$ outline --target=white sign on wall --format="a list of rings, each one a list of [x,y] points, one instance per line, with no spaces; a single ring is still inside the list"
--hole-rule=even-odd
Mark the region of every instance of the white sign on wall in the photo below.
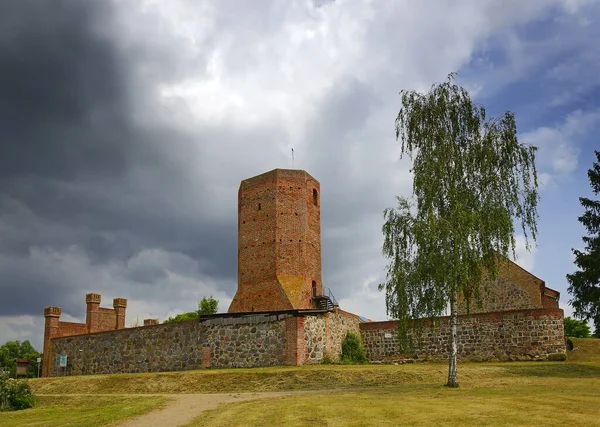
[[[385,333],[384,336],[386,339],[390,339],[392,338],[392,334],[390,333]]]

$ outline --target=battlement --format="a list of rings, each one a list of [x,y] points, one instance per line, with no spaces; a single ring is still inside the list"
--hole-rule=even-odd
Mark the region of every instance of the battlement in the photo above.
[[[116,308],[126,308],[127,306],[127,299],[123,298],[114,298],[113,301],[113,307]]]
[[[90,293],[86,294],[86,304],[100,304],[101,302],[101,295],[99,294],[93,293]]]
[[[159,323],[159,319],[154,319],[150,318],[148,319],[144,319],[143,324],[145,326],[158,325]]]
[[[86,323],[66,322],[61,322],[60,317],[62,313],[61,307],[53,306],[44,307],[44,315],[46,319],[44,337],[44,358],[42,376],[48,376],[51,368],[50,351],[51,340],[55,338],[79,335],[98,332],[119,330],[125,328],[125,320],[127,303],[127,299],[118,297],[113,299],[113,308],[106,308],[100,307],[101,299],[101,295],[96,293],[88,293],[85,297],[86,307]]]
[[[61,307],[55,306],[48,306],[44,308],[44,317],[60,317],[62,311]]]

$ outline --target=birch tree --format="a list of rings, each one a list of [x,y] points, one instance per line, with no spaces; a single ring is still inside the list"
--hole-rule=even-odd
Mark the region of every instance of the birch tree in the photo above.
[[[515,226],[519,227],[525,238],[527,251],[535,243],[537,232],[538,183],[535,162],[536,147],[518,142],[514,113],[507,111],[497,118],[487,119],[484,107],[473,102],[466,90],[454,83],[455,74],[451,73],[445,82],[433,85],[428,93],[401,91],[402,106],[396,120],[396,138],[400,143],[402,155],[412,159],[413,193],[411,198],[397,197],[397,207],[385,210],[382,230],[384,235],[383,253],[389,260],[386,279],[378,288],[386,293],[386,308],[389,316],[397,319],[401,344],[410,345],[410,337],[419,336],[424,319],[433,320],[450,310],[449,368],[447,386],[458,387],[457,370],[457,300],[464,300],[468,311],[471,304],[480,300],[480,292],[497,278],[500,264],[505,257],[515,256]]]

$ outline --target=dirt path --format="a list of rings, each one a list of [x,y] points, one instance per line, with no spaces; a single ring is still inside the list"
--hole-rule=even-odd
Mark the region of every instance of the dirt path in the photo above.
[[[250,400],[294,394],[305,394],[308,392],[262,392],[260,393],[240,393],[218,394],[160,394],[172,400],[164,404],[162,408],[151,411],[145,414],[127,419],[116,425],[120,427],[170,427],[181,426],[191,422],[200,415],[203,411],[213,409],[222,403]]]

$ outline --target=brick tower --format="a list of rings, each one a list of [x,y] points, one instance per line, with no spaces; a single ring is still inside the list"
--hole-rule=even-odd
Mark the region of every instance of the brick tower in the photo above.
[[[241,182],[238,195],[238,290],[227,312],[247,312],[313,308],[313,295],[322,295],[320,221],[320,184],[304,170],[276,169]]]

